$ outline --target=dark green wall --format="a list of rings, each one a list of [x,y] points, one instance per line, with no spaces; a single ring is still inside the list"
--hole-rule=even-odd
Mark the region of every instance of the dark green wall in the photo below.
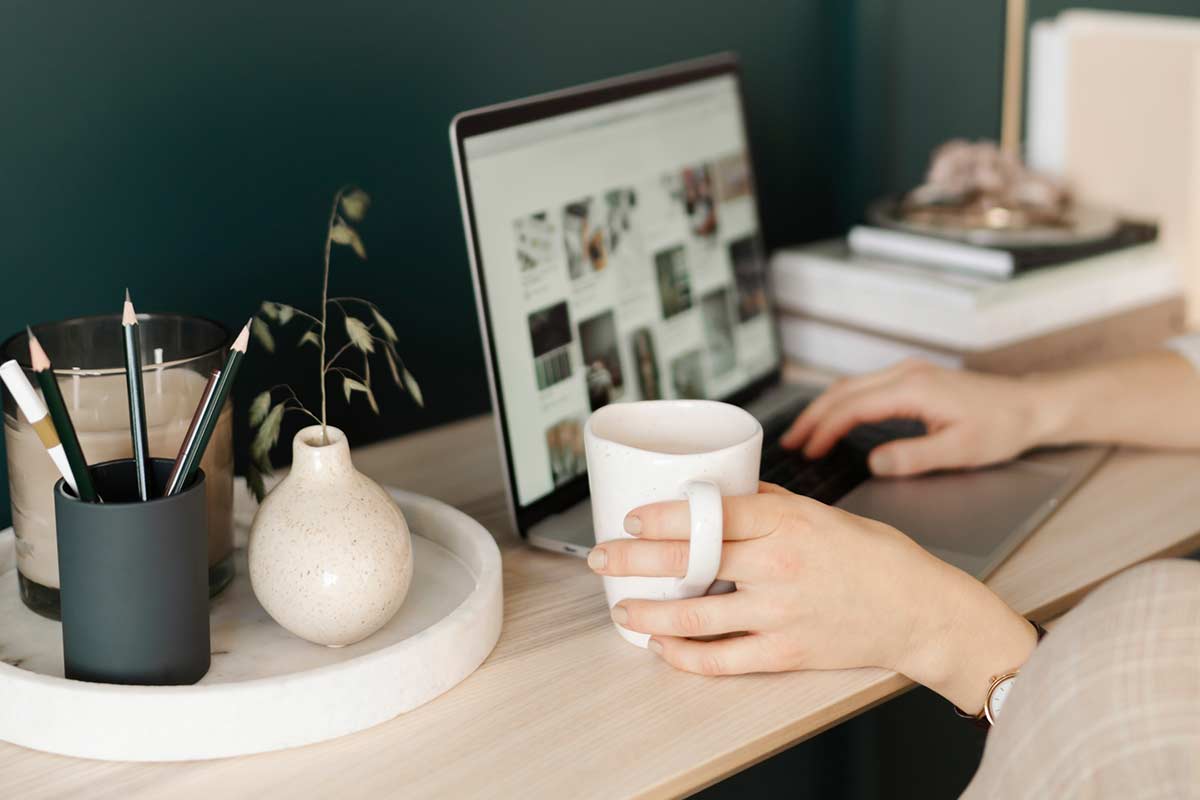
[[[343,182],[359,182],[375,199],[362,231],[371,260],[337,262],[334,290],[375,298],[396,325],[402,353],[422,383],[429,408],[421,412],[388,387],[383,393],[384,417],[375,420],[360,402],[351,416],[334,400],[332,416],[358,443],[485,411],[488,401],[446,128],[456,111],[723,50],[739,51],[744,63],[768,237],[773,245],[822,235],[831,231],[829,162],[833,145],[825,32],[830,6],[817,2],[604,2],[351,2],[163,3],[8,0],[0,22],[0,337],[28,323],[116,310],[128,284],[140,311],[175,310],[207,315],[236,326],[268,298],[312,308],[319,291],[321,245],[331,193]],[[240,418],[255,390],[295,376],[297,365],[251,355],[236,387]],[[0,473],[0,526],[8,524],[7,482]]]

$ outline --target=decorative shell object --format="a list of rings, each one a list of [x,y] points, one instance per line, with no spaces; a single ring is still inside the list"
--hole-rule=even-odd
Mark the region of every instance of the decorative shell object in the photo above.
[[[327,426],[328,444],[321,444],[321,426],[310,426],[298,432],[293,441],[293,465],[288,475],[264,499],[253,520],[247,549],[251,586],[260,604],[280,626],[308,641],[336,648],[360,641],[381,628],[399,610],[407,594],[413,574],[413,550],[408,526],[397,504],[383,488],[354,468],[344,432]]]

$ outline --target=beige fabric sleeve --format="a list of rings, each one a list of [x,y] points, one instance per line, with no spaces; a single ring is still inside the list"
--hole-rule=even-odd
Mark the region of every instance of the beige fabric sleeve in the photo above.
[[[1075,798],[1194,797],[1200,795],[1200,562],[1166,559],[1134,567],[1102,585],[1055,625],[1025,665],[987,743],[982,763],[963,798]]]
[[[1188,359],[1195,368],[1200,372],[1200,333],[1192,333],[1175,337],[1167,341],[1164,346]]]

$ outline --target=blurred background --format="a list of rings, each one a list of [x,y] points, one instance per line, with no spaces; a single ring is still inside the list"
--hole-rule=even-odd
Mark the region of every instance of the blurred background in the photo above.
[[[488,398],[447,132],[451,116],[461,110],[724,50],[736,51],[742,59],[767,249],[838,235],[859,219],[868,200],[919,184],[933,147],[952,137],[995,138],[999,135],[1005,10],[1002,0],[764,0],[755,3],[609,0],[603,4],[517,0],[417,4],[360,0],[173,3],[7,0],[0,17],[0,227],[3,231],[0,338],[32,323],[118,310],[127,285],[140,312],[177,311],[211,317],[235,328],[268,299],[314,310],[319,300],[324,228],[332,193],[345,182],[362,186],[375,201],[361,229],[370,260],[337,253],[331,282],[335,293],[374,299],[398,330],[399,350],[425,390],[425,410],[380,380],[381,417],[372,416],[361,396],[349,412],[337,397],[330,418],[359,444],[485,412]],[[786,767],[793,789],[873,791],[836,767],[847,753],[878,758],[877,787],[891,785],[889,767],[914,776],[901,740],[884,755],[872,749],[880,725],[900,726],[922,695],[887,705],[890,721],[853,722],[812,742],[810,768]],[[240,468],[248,440],[246,406],[257,391],[294,376],[298,360],[316,357],[288,345],[272,358],[253,350],[236,389],[235,438]],[[1196,0],[1029,1],[1029,23],[1074,7],[1200,16]],[[924,796],[938,796],[975,769],[970,753],[982,740],[951,736],[965,746],[962,776],[943,774]],[[10,524],[3,463],[0,459],[0,529]],[[733,781],[773,781],[771,763]],[[311,399],[317,384],[295,386]]]

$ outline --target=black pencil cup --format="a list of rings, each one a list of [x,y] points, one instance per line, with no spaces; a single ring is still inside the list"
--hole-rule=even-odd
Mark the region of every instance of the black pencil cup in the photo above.
[[[135,461],[124,459],[91,466],[93,482],[104,503],[83,503],[60,480],[54,490],[61,597],[61,611],[65,674],[70,679],[117,684],[179,685],[196,683],[210,667],[210,644],[207,563],[207,529],[204,474],[199,470],[191,483],[176,495],[138,502]],[[172,462],[165,459],[152,459],[153,485],[159,490],[166,485]]]

